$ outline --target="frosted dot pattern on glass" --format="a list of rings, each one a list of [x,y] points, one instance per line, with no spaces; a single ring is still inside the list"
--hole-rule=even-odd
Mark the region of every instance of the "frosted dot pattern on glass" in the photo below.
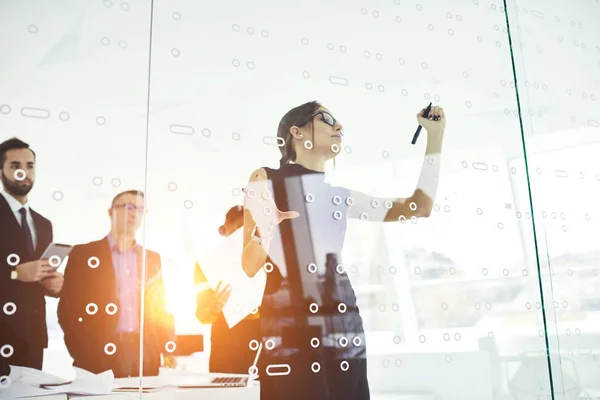
[[[279,3],[269,0],[217,4],[101,0],[88,4],[66,0],[55,3],[16,4],[6,9],[0,35],[9,39],[2,47],[0,102],[0,142],[17,135],[36,152],[35,169],[17,163],[1,166],[4,192],[35,182],[27,199],[30,208],[53,223],[50,237],[32,213],[38,247],[34,258],[3,223],[0,247],[0,396],[18,387],[5,367],[25,358],[21,330],[48,333],[48,351],[36,341],[45,372],[71,380],[75,374],[68,358],[78,356],[69,339],[108,361],[147,358],[177,359],[180,368],[208,372],[211,349],[210,325],[198,321],[194,266],[225,241],[242,276],[242,229],[237,240],[218,233],[228,209],[253,199],[281,204],[280,185],[270,176],[266,190],[247,184],[252,172],[261,167],[277,168],[290,139],[276,135],[280,119],[289,109],[311,100],[319,100],[343,126],[342,142],[326,143],[308,131],[293,144],[304,154],[327,154],[328,160],[321,183],[287,184],[288,209],[267,205],[250,217],[269,221],[287,210],[301,215],[268,231],[269,256],[256,272],[268,282],[247,308],[239,291],[229,306],[234,313],[249,308],[241,324],[258,319],[264,328],[236,347],[248,362],[237,371],[279,386],[312,388],[311,397],[320,398],[316,382],[326,382],[333,397],[364,393],[355,382],[346,389],[331,382],[367,381],[372,399],[420,393],[420,398],[467,399],[519,398],[534,392],[540,399],[568,392],[590,397],[598,347],[599,273],[600,123],[600,34],[598,1],[575,5],[554,1],[485,2],[478,0],[411,2],[404,1]],[[75,250],[68,258],[50,257],[48,264],[65,277],[65,296],[76,292],[81,300],[66,321],[58,305],[61,300],[41,292],[42,283],[24,283],[24,264],[40,256],[50,241],[82,246],[105,238],[114,220],[113,196],[130,189],[144,191],[143,211],[132,209],[140,220],[139,228],[125,228],[139,246],[139,270],[131,270],[126,284],[108,247],[94,252]],[[423,129],[416,146],[409,143],[418,125],[415,115],[430,103],[444,108],[447,120],[437,192],[428,218],[417,217],[424,206],[413,195],[422,168],[436,166],[427,152],[428,133]],[[145,321],[138,333],[155,342],[152,349],[122,343],[132,314]],[[192,356],[176,335],[203,335],[203,352]],[[175,331],[171,337],[148,327],[172,317]],[[2,201],[0,210],[17,230],[21,222]],[[29,287],[40,288],[35,305],[24,296]],[[156,274],[155,263],[145,249],[160,255],[160,274]],[[22,318],[40,318],[40,324],[25,329]],[[272,303],[285,317],[272,317]],[[98,331],[99,321],[114,330]],[[294,237],[295,253],[285,242]],[[160,310],[148,299],[160,299]],[[262,362],[251,365],[258,352]],[[288,354],[301,354],[299,363]],[[21,276],[11,280],[15,267]]]

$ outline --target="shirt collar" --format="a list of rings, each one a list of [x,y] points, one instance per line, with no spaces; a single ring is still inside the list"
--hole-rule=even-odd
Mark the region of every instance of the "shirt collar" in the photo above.
[[[0,191],[0,192],[4,197],[9,205],[11,209],[14,213],[18,213],[21,208],[25,208],[29,213],[30,209],[28,200],[25,204],[22,204],[10,194],[8,193],[4,190]]]

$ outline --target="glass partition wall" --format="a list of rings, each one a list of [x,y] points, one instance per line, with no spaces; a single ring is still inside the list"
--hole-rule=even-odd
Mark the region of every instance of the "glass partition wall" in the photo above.
[[[189,396],[196,390],[219,399],[234,395],[224,390],[163,388],[146,394],[139,386],[147,388],[180,383],[214,386],[209,380],[235,371],[249,379],[244,398],[291,398],[305,394],[320,398],[351,398],[343,389],[350,380],[354,398],[391,399],[593,399],[600,391],[596,381],[598,248],[600,183],[599,138],[600,40],[600,3],[441,1],[330,2],[279,3],[271,1],[220,3],[181,1],[64,1],[51,3],[6,1],[1,4],[0,131],[3,193],[0,199],[1,226],[0,399],[31,395],[27,367],[43,370],[42,380],[88,382],[97,373],[103,381],[94,394],[118,389],[158,398]],[[254,244],[250,212],[255,176],[265,167],[265,200],[272,199],[282,211],[299,211],[298,217],[278,225],[269,243]],[[433,127],[411,144],[418,122],[416,114],[429,105],[443,107],[445,128],[440,158]],[[430,214],[414,194],[437,164],[442,163]],[[270,259],[249,279],[243,246],[264,246]],[[278,137],[279,122],[289,110],[312,101],[319,102],[290,118]],[[282,150],[297,157],[280,168]],[[51,255],[54,269],[34,261]],[[251,213],[258,222],[274,208]],[[75,246],[66,253],[50,243]],[[408,198],[404,209],[393,199]],[[33,252],[28,253],[28,235],[32,236]]]

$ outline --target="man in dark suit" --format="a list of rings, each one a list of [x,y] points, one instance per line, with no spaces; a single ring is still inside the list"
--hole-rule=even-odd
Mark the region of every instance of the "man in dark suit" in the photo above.
[[[45,304],[45,296],[57,297],[63,285],[63,276],[50,266],[47,260],[39,260],[41,255],[53,239],[52,225],[50,221],[31,209],[27,197],[33,186],[35,179],[35,153],[30,149],[28,144],[16,138],[12,138],[0,144],[0,174],[3,190],[0,194],[0,365],[0,376],[8,374],[10,365],[24,366],[38,369],[42,369],[43,351],[48,345]]]
[[[174,319],[166,310],[166,293],[161,271],[161,260],[159,254],[142,248],[135,240],[135,235],[145,215],[143,193],[138,191],[128,191],[119,194],[114,198],[108,211],[111,221],[110,233],[104,239],[73,247],[65,271],[65,282],[58,308],[58,320],[64,332],[65,343],[74,362],[74,366],[96,373],[111,369],[116,377],[139,376],[140,341],[143,336],[143,376],[157,375],[161,362],[161,355],[168,359],[175,348]],[[143,325],[141,319],[142,286],[144,291]],[[145,274],[145,283],[140,282]],[[144,260],[146,267],[143,274]]]

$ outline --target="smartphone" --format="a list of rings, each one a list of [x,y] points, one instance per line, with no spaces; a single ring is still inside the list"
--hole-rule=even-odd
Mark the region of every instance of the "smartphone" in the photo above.
[[[63,244],[59,243],[51,243],[46,249],[42,255],[40,259],[48,259],[51,267],[57,268],[61,265],[64,260],[70,253],[73,247],[72,245]]]

